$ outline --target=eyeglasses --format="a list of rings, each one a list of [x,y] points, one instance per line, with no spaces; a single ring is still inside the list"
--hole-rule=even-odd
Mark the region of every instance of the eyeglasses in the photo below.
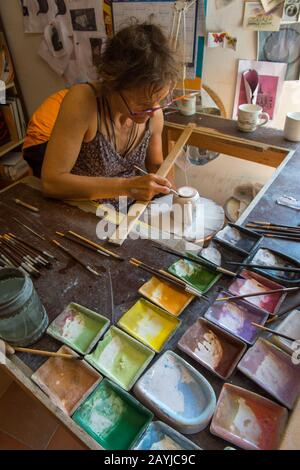
[[[174,98],[172,92],[169,93],[166,98],[165,98],[161,101],[161,105],[156,107],[151,108],[141,111],[136,112],[132,111],[128,104],[123,95],[122,95],[120,91],[119,93],[128,111],[132,118],[133,117],[143,116],[146,114],[151,114],[159,110],[167,108],[175,102],[193,96],[199,93],[191,93],[186,95],[182,95]]]

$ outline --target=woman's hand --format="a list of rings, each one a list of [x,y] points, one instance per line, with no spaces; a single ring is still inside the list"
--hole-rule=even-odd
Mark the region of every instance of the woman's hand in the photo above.
[[[127,181],[128,192],[128,196],[136,200],[149,201],[157,194],[170,194],[171,183],[165,178],[151,173],[150,174],[142,176],[128,178]]]

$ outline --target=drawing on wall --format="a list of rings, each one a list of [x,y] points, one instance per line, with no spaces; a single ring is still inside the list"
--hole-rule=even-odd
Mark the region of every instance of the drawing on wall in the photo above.
[[[272,11],[275,8],[284,2],[284,0],[261,0],[261,2],[265,11],[268,12]]]
[[[233,113],[233,119],[237,119],[237,113],[239,105],[251,102],[257,104],[263,108],[263,111],[268,113],[270,117],[270,122],[274,121],[280,102],[280,97],[282,92],[283,84],[287,66],[283,63],[275,63],[245,60],[239,60],[238,72]],[[250,71],[257,71],[251,74],[259,79],[255,92],[255,103],[251,101],[252,97],[247,91],[244,78],[251,75]]]
[[[208,32],[207,35],[207,47],[210,48],[224,48],[236,50],[237,42],[237,38],[233,37],[227,33],[225,32]]]
[[[300,23],[296,23],[289,25],[283,25],[278,32],[258,32],[258,60],[270,62],[279,62],[287,64],[287,70],[285,80],[299,80],[300,66]]]
[[[70,34],[72,33],[72,29],[71,22],[66,0],[21,0],[22,9],[25,33],[38,33],[43,34],[46,26],[50,24],[51,21],[58,20],[63,24],[64,24]]]
[[[283,9],[282,23],[292,23],[299,22],[300,18],[300,0],[285,0],[284,4]]]
[[[57,8],[57,12],[55,16],[64,15],[67,13],[67,8],[64,0],[55,0],[55,1]]]
[[[37,0],[39,8],[37,15],[42,14],[47,14],[49,10],[49,7],[48,0]]]
[[[281,6],[276,9],[268,13],[265,11],[260,2],[246,2],[245,5],[244,17],[243,28],[254,31],[278,31],[280,28],[283,7]]]
[[[94,66],[98,66],[100,62],[102,47],[103,43],[103,39],[102,38],[98,38],[92,37],[90,39],[89,37],[92,55],[92,62]]]
[[[70,10],[71,17],[73,29],[75,31],[97,31],[97,28],[95,10],[92,8],[89,8],[85,9],[80,9]]]

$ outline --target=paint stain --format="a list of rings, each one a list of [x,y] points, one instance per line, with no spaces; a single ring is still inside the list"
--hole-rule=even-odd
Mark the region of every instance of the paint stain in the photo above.
[[[83,361],[53,357],[45,362],[31,377],[33,381],[39,385],[45,393],[49,396],[53,403],[69,415],[73,413],[75,409],[85,397],[89,394],[102,378],[100,374]],[[63,345],[58,352],[63,353],[72,354],[72,350]]]
[[[259,395],[242,388],[229,384],[225,384],[222,389],[211,426],[211,432],[216,435],[224,439],[245,449],[252,450],[272,450],[277,449],[284,429],[286,424],[288,415],[286,409],[267,399]]]
[[[139,293],[151,301],[171,314],[178,317],[187,306],[194,298],[194,296],[163,281],[162,281],[155,277],[153,277],[148,281],[139,289]]]
[[[250,344],[254,342],[259,333],[257,328],[251,324],[253,322],[264,325],[268,317],[268,313],[244,301],[235,300],[237,301],[223,302],[216,302],[209,308],[205,314],[205,318],[220,326],[234,335]],[[219,298],[227,294],[223,292],[217,297]]]
[[[98,343],[97,347],[93,353],[84,358],[98,370],[126,390],[130,389],[150,362],[154,356],[154,352],[150,349],[133,339],[132,337],[115,327],[111,327],[104,337],[104,339]]]
[[[215,405],[215,395],[211,387],[204,377],[177,355],[171,351],[166,351],[146,373],[139,380],[134,388],[134,392],[141,401],[147,404],[154,412],[158,416],[165,420],[171,425],[182,432],[190,434],[198,432],[206,426],[213,413]]]
[[[221,275],[205,267],[187,260],[181,259],[171,265],[168,269],[169,272],[183,280],[196,289],[201,293],[207,292],[217,281]]]
[[[76,411],[73,416],[74,421],[96,440],[103,447],[108,450],[125,450],[130,449],[133,444],[143,432],[151,420],[153,415],[148,410],[138,403],[135,399],[108,380],[104,379],[86,400],[80,406]]]
[[[153,349],[157,352],[161,350],[180,324],[179,320],[153,304],[144,299],[140,299],[118,321],[118,325],[134,337]]]
[[[63,342],[82,354],[89,352],[94,345],[108,327],[109,325],[109,320],[102,316],[84,307],[74,303],[71,303],[51,324],[48,328],[47,333]]]
[[[294,404],[300,393],[300,365],[293,364],[289,355],[266,340],[259,338],[254,345],[247,352],[241,361],[238,367],[241,371],[272,395],[284,405],[291,409],[293,408]]]
[[[207,320],[200,318],[187,330],[178,343],[179,348],[205,367],[214,372],[221,378],[226,379],[232,374],[246,347],[246,345],[236,338],[230,335]]]

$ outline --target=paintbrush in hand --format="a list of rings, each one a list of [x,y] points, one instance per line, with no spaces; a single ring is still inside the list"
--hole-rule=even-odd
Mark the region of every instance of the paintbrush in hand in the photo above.
[[[235,295],[219,298],[215,300],[219,302],[222,301],[228,301],[242,299],[252,297],[268,295],[278,293],[286,293],[295,291],[300,290],[300,287],[293,287],[289,288],[284,288],[271,290],[263,292],[259,292],[251,293],[240,295]]]
[[[251,322],[251,324],[257,328],[262,330],[273,334],[274,335],[278,336],[282,338],[293,342],[298,341],[297,339],[293,338],[290,337],[284,334],[273,330],[274,329],[268,328],[266,327],[261,325],[254,322]]]
[[[136,165],[133,165],[133,167],[139,171],[139,172],[143,174],[148,175],[149,173]],[[170,192],[171,192],[177,196],[181,197],[177,191],[172,188],[170,188]]]

